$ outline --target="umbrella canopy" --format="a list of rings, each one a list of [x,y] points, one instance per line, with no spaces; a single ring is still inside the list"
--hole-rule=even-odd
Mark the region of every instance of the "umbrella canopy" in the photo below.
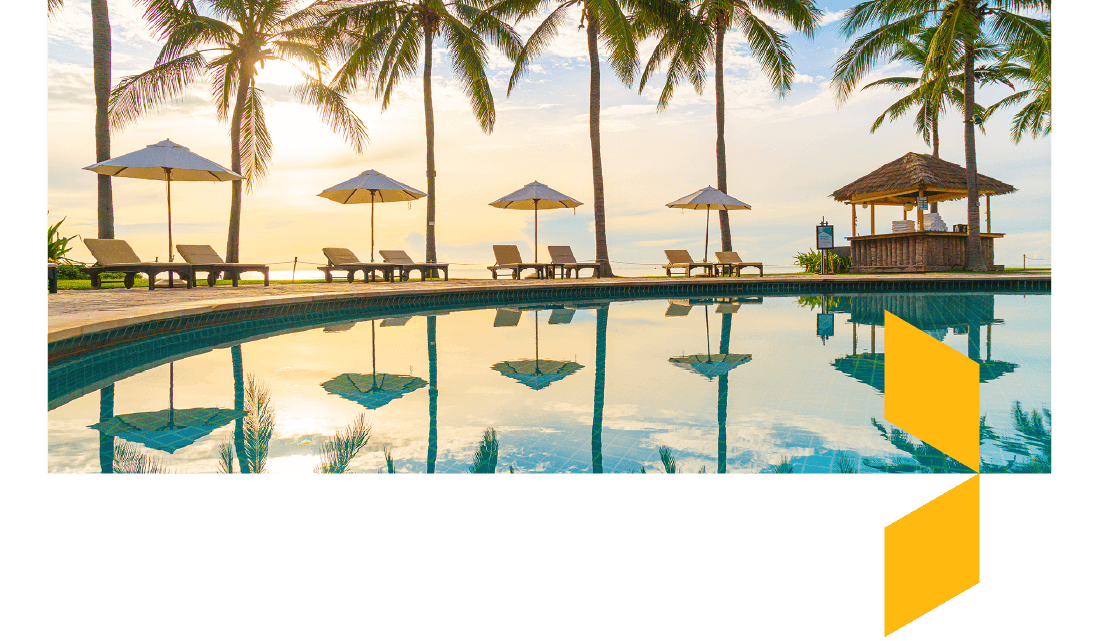
[[[535,181],[510,194],[490,203],[490,206],[506,209],[535,210],[535,262],[538,262],[538,209],[575,208],[583,203],[551,188],[544,184]]]
[[[874,388],[880,392],[885,394],[885,355],[881,353],[862,353],[845,356],[834,360],[832,364],[834,368],[851,377]],[[1015,370],[1019,365],[1012,363],[993,360],[979,360],[979,383],[987,383]]]
[[[667,204],[666,206],[671,208],[694,209],[707,209],[707,226],[705,230],[705,243],[704,262],[707,258],[709,227],[709,216],[710,210],[726,210],[751,209],[751,206],[715,188],[709,186],[684,197]]]
[[[427,194],[390,178],[373,169],[365,171],[353,178],[333,186],[317,195],[342,204],[371,203],[371,262],[374,262],[374,203],[380,202],[412,201],[426,196]]]
[[[327,392],[338,395],[358,403],[369,409],[377,409],[402,396],[427,385],[427,381],[418,377],[392,374],[341,374],[321,384]]]
[[[750,361],[752,357],[748,354],[698,354],[689,356],[674,357],[669,359],[674,365],[702,375],[710,380],[727,373],[740,365]]]
[[[173,246],[171,228],[171,181],[223,181],[242,180],[242,176],[192,152],[185,147],[167,139],[140,150],[90,165],[83,169],[114,177],[123,177],[166,181],[167,189],[169,245],[169,262],[173,261]]]
[[[573,361],[561,361],[542,359],[522,359],[520,360],[499,362],[491,368],[535,390],[543,389],[554,382],[560,380],[582,368],[583,366]]]
[[[115,416],[90,426],[105,435],[111,435],[171,454],[176,450],[191,444],[215,430],[247,415],[245,411],[216,408],[170,409],[151,412],[141,412]]]

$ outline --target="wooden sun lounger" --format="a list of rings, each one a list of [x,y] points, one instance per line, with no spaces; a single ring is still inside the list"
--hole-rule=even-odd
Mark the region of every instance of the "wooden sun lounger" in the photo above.
[[[741,270],[748,267],[752,267],[759,270],[759,276],[763,276],[763,265],[759,262],[745,262],[741,260],[739,254],[733,251],[727,252],[721,251],[715,253],[717,259],[716,266],[719,268],[722,275],[729,275],[732,273],[736,276],[740,276]]]
[[[688,251],[684,250],[665,250],[668,262],[664,267],[667,275],[671,277],[673,269],[683,269],[686,277],[691,276],[691,270],[697,268],[702,268],[708,276],[715,276],[715,264],[706,262],[701,262],[693,261]]]
[[[317,268],[325,274],[326,283],[331,283],[333,279],[332,272],[337,271],[347,271],[346,281],[350,283],[354,282],[356,272],[363,272],[364,283],[368,281],[368,274],[381,273],[387,282],[393,282],[393,274],[397,266],[390,263],[362,263],[351,250],[344,248],[322,248],[328,261],[328,265]]]
[[[194,280],[194,267],[188,263],[160,262],[142,262],[126,241],[118,239],[84,239],[84,242],[97,261],[96,265],[78,268],[83,272],[90,275],[92,289],[101,288],[101,274],[105,272],[120,272],[124,274],[124,286],[128,289],[133,287],[136,275],[143,274],[149,279],[148,290],[154,290],[156,275],[162,273],[177,274],[186,284],[186,288],[192,288]],[[169,283],[171,287],[171,277]]]
[[[548,263],[524,263],[516,245],[493,245],[496,264],[487,267],[493,275],[493,279],[497,279],[497,270],[512,271],[512,279],[520,279],[522,271],[526,269],[534,269],[539,278],[547,278],[552,265]]]
[[[193,245],[177,244],[176,248],[187,263],[191,264],[195,272],[207,272],[207,286],[214,286],[220,275],[224,274],[230,278],[234,287],[238,286],[241,273],[250,272],[262,273],[265,287],[269,285],[269,265],[262,264],[226,263],[210,245]]]
[[[448,280],[448,263],[420,263],[414,262],[410,256],[403,250],[380,250],[380,254],[385,262],[396,265],[400,273],[400,281],[407,281],[411,271],[419,271],[422,281],[426,280],[427,275],[436,270],[442,271],[444,280]]]
[[[593,271],[593,278],[600,274],[600,263],[596,262],[579,262],[574,256],[571,246],[548,246],[548,250],[550,254],[552,262],[550,269],[551,278],[555,276],[556,270],[560,270],[563,277],[570,277],[571,272],[576,277],[580,278],[580,270],[584,268],[591,268]]]

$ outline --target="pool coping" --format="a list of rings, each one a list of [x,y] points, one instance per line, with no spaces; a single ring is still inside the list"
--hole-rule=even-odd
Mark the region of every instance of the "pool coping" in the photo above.
[[[1050,291],[1051,274],[953,274],[921,274],[809,276],[804,275],[727,278],[625,278],[501,281],[490,280],[451,282],[434,281],[371,285],[335,283],[332,291],[314,291],[284,294],[257,290],[257,296],[237,296],[241,291],[221,290],[235,296],[160,303],[95,311],[83,314],[67,314],[53,307],[65,304],[51,297],[47,343],[51,352],[63,342],[85,341],[95,335],[147,324],[204,315],[281,306],[314,307],[345,302],[367,307],[374,301],[387,306],[397,299],[405,305],[418,299],[469,297],[473,303],[487,295],[517,295],[524,290],[535,298],[561,298],[561,291],[584,292],[587,298],[603,291],[614,296],[637,290],[660,296],[664,289],[672,296],[740,294],[844,293],[932,290],[964,291],[977,289]],[[109,292],[88,290],[87,297],[101,296]],[[51,354],[50,360],[67,357],[61,354]],[[173,292],[160,291],[157,295],[172,296]],[[128,331],[129,340],[139,337]],[[208,290],[215,297],[221,292]],[[355,291],[354,287],[370,288]]]

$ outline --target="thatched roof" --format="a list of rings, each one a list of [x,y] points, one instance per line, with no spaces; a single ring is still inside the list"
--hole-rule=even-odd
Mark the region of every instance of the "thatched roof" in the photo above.
[[[912,202],[917,198],[919,190],[923,190],[930,202],[953,200],[966,197],[967,184],[965,168],[928,154],[919,154],[911,152],[881,167],[861,178],[835,191],[831,196],[838,201],[872,201],[896,204]],[[1013,186],[983,175],[978,174],[978,192],[999,195],[1017,191]]]

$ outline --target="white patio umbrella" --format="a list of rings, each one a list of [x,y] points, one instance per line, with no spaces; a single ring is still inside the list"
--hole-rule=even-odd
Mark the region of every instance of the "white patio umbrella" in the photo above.
[[[365,171],[351,179],[324,190],[319,196],[343,204],[371,203],[371,262],[374,262],[374,202],[412,201],[428,195],[427,194],[390,178],[373,169]]]
[[[567,208],[575,208],[582,203],[551,188],[544,184],[535,181],[516,191],[489,204],[495,207],[508,209],[529,210],[535,210],[535,262],[538,262],[538,211],[541,205],[543,209]]]
[[[111,176],[166,181],[168,206],[169,262],[173,262],[173,248],[171,224],[171,181],[220,181],[242,180],[242,176],[192,152],[185,147],[166,139],[140,150],[100,162],[84,168],[90,171]]]
[[[705,230],[705,248],[703,260],[706,261],[709,237],[709,214],[711,209],[720,210],[752,209],[749,205],[715,188],[709,186],[668,204],[667,207],[673,208],[696,209],[707,209],[707,226]]]

